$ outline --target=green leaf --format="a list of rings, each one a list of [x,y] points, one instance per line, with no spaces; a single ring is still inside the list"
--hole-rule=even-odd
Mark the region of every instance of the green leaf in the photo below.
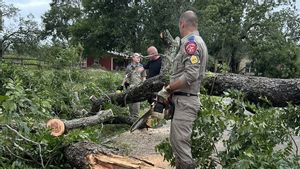
[[[0,102],[5,101],[10,98],[7,96],[0,95]]]

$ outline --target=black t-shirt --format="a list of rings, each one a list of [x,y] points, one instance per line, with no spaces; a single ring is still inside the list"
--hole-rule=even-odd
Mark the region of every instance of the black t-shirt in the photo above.
[[[148,74],[147,78],[150,78],[155,76],[159,74],[160,73],[161,65],[162,60],[160,56],[158,59],[154,60],[147,61],[149,62],[147,64],[143,66],[145,68],[143,69],[148,69]]]

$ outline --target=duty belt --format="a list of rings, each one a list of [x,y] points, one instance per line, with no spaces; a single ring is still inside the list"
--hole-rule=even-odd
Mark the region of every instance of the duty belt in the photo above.
[[[173,95],[184,96],[199,96],[196,94],[194,94],[182,92],[174,92]]]

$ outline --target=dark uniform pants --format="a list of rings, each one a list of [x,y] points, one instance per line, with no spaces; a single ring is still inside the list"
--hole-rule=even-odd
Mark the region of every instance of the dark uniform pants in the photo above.
[[[200,102],[198,96],[173,96],[173,101],[175,105],[175,110],[173,118],[171,124],[170,138],[172,149],[176,159],[176,169],[195,169],[195,163],[192,157],[191,150],[191,136],[194,122],[200,109]]]

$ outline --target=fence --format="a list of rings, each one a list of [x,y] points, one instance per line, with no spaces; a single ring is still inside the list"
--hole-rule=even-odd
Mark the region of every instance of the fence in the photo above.
[[[1,58],[0,59],[3,61],[7,63],[15,64],[20,65],[27,66],[25,65],[31,66],[35,66],[40,67],[49,66],[49,63],[45,61],[35,58],[31,58],[17,57],[3,57]]]

